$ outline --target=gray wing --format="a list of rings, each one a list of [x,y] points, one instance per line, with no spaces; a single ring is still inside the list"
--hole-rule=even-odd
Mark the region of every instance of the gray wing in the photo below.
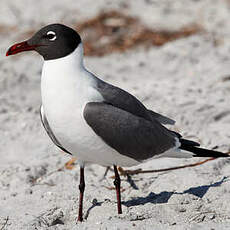
[[[148,159],[154,156],[162,153],[172,148],[176,145],[176,139],[173,133],[168,130],[157,121],[149,121],[141,117],[136,116],[126,111],[119,108],[113,106],[109,104],[97,102],[91,102],[86,104],[83,115],[87,123],[102,140],[121,154],[132,158],[136,160],[141,161]]]
[[[150,110],[147,111],[150,113],[150,114],[152,118],[156,120],[162,124],[165,124],[174,125],[176,122],[170,118],[169,118],[165,116]]]
[[[56,146],[57,146],[65,152],[71,154],[72,156],[72,154],[62,147],[62,146],[55,136],[49,125],[48,121],[46,117],[42,106],[41,105],[40,111],[40,115],[41,121],[48,135]]]
[[[170,124],[172,125],[176,122],[171,119],[162,115],[147,109],[146,108],[137,98],[125,91],[119,88],[109,84],[97,78],[97,84],[96,88],[101,94],[106,102],[131,113],[139,117],[142,117],[150,121],[157,121],[161,123],[162,124]]]

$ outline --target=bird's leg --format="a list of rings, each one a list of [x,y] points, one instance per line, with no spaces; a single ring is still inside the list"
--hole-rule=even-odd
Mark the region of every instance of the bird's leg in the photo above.
[[[80,181],[79,188],[80,192],[79,201],[79,206],[78,217],[78,221],[82,222],[83,220],[82,214],[83,204],[83,197],[85,188],[84,173],[84,167],[81,166],[80,169]]]
[[[120,177],[118,172],[117,167],[118,166],[114,165],[114,169],[115,177],[114,184],[116,189],[117,201],[118,214],[122,214],[121,202],[120,187],[120,182],[121,184],[120,179]]]

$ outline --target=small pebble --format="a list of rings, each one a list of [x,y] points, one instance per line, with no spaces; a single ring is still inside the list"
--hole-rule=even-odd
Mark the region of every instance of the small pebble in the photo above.
[[[31,189],[26,189],[25,192],[26,195],[29,195],[33,193],[33,190]]]

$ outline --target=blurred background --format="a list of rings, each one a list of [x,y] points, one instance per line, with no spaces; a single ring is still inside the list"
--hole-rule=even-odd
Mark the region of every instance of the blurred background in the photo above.
[[[6,139],[13,135],[17,137],[21,135],[20,125],[29,126],[26,122],[15,122],[23,111],[29,114],[33,111],[37,113],[41,102],[40,95],[40,76],[42,64],[41,58],[33,52],[6,58],[5,53],[8,47],[14,43],[27,39],[43,26],[52,23],[62,23],[72,27],[80,33],[83,39],[86,65],[92,71],[107,80],[132,92],[153,109],[171,115],[176,119],[186,125],[194,124],[188,119],[192,119],[189,113],[185,121],[182,115],[175,111],[174,106],[181,105],[192,106],[206,106],[205,112],[209,114],[214,111],[216,117],[228,115],[229,109],[222,111],[226,101],[222,95],[217,99],[219,89],[225,96],[228,92],[228,88],[221,87],[229,83],[229,74],[230,26],[229,22],[230,4],[228,0],[219,1],[211,0],[185,0],[181,1],[165,0],[127,1],[121,0],[117,1],[101,0],[96,3],[90,0],[77,2],[70,0],[64,2],[56,1],[41,1],[32,3],[27,0],[13,1],[1,0],[0,5],[0,84],[0,113],[3,125],[7,124],[6,119],[17,123],[11,125],[18,127],[19,131],[14,127],[14,134],[10,129],[2,127],[2,134]],[[220,88],[217,87],[218,82],[224,82]],[[214,106],[220,106],[220,112]],[[203,140],[208,144],[211,140]],[[214,101],[221,102],[214,105]],[[187,108],[181,106],[181,109],[185,108],[187,114]],[[214,83],[216,89],[212,88]],[[38,120],[37,116],[33,119]]]
[[[176,126],[170,128],[182,133],[186,137],[198,141],[205,147],[216,148],[222,151],[229,151],[230,127],[230,109],[229,105],[230,79],[230,0],[144,0],[140,1],[124,0],[77,0],[56,1],[4,0],[0,0],[0,132],[0,224],[10,211],[1,209],[1,203],[6,202],[16,209],[15,198],[29,210],[33,209],[30,202],[23,203],[28,195],[36,192],[40,194],[41,187],[31,188],[33,180],[63,166],[69,158],[54,146],[48,138],[40,123],[39,110],[41,102],[40,93],[40,77],[42,65],[42,58],[32,52],[5,58],[5,54],[8,48],[13,44],[27,39],[43,26],[52,23],[62,23],[74,28],[80,33],[84,44],[85,62],[88,69],[105,80],[122,88],[134,94],[149,108],[177,120]],[[220,161],[218,165],[214,164],[198,172],[191,172],[191,178],[200,178],[201,181],[185,180],[177,185],[176,189],[181,186],[189,186],[193,183],[210,183],[219,175],[220,177],[229,173],[227,169],[228,164]],[[61,187],[55,189],[72,194],[68,189],[72,179],[77,178],[78,172],[74,169],[55,179]],[[144,169],[175,166],[188,160],[166,160],[148,163],[141,165]],[[22,216],[16,211],[15,217],[11,220],[13,224],[20,220],[20,226],[31,221],[29,217]],[[105,169],[90,166],[90,170],[101,176]],[[172,190],[174,186],[169,177],[165,182]],[[46,203],[47,209],[56,202],[50,198],[50,202]],[[201,176],[209,169],[209,177]],[[96,179],[91,175],[89,181],[94,183]],[[224,197],[216,207],[223,205]],[[37,198],[31,195],[30,199],[35,202]],[[226,217],[218,217],[222,221]],[[183,222],[184,215],[179,220]],[[18,193],[24,194],[21,198]],[[124,195],[130,196],[131,192]]]

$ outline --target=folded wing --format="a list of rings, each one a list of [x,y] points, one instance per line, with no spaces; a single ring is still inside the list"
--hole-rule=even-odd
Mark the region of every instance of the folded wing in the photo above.
[[[97,78],[97,85],[96,89],[100,92],[104,99],[106,103],[108,103],[118,108],[122,109],[131,113],[139,117],[141,117],[147,120],[152,121],[157,121],[162,124],[168,124],[172,125],[175,124],[175,121],[167,117],[160,114],[147,109],[137,98],[120,88],[109,84]]]
[[[83,115],[87,123],[94,131],[97,135],[101,137],[104,142],[121,154],[132,158],[139,161],[142,161],[165,152],[166,151],[172,149],[176,146],[176,138],[174,134],[168,130],[157,121],[150,121],[143,118],[135,115],[129,112],[106,103],[98,102],[91,102],[86,104]]]

